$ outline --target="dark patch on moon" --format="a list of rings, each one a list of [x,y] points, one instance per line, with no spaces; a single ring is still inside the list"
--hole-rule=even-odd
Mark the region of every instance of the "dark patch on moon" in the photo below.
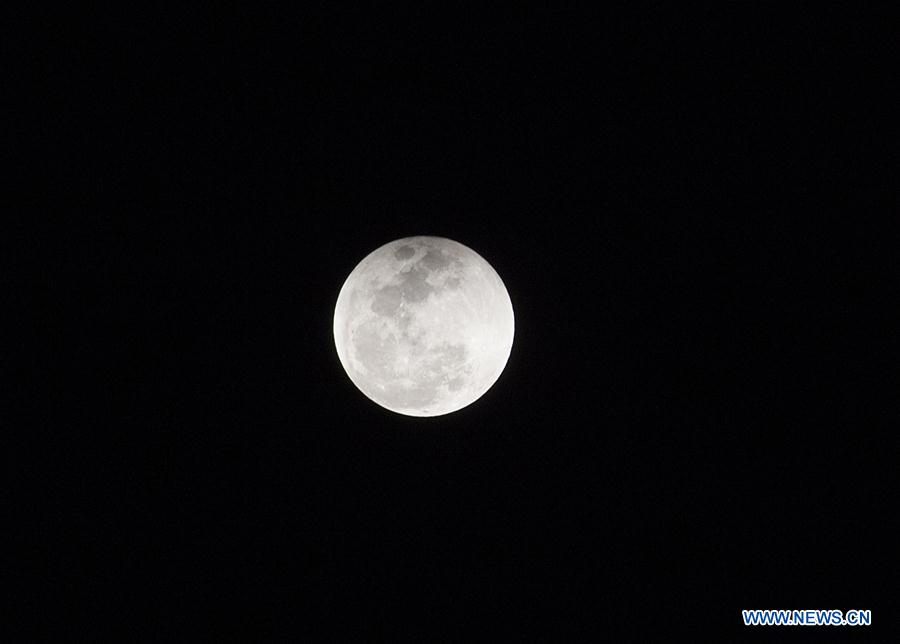
[[[415,253],[415,249],[410,246],[400,246],[394,253],[395,258],[399,260],[405,260],[411,258]]]
[[[389,317],[394,317],[402,303],[418,303],[427,299],[434,289],[426,280],[427,272],[415,269],[403,274],[400,285],[391,285],[385,286],[375,291],[370,308],[376,314]]]
[[[421,264],[430,270],[437,270],[445,268],[449,266],[450,262],[449,258],[443,252],[433,249],[429,249],[419,263]]]
[[[403,297],[400,286],[392,285],[381,288],[375,292],[370,308],[374,313],[384,316],[393,316],[401,304]]]
[[[424,301],[434,289],[426,280],[427,273],[418,269],[406,273],[400,286],[400,291],[404,301],[415,303]]]

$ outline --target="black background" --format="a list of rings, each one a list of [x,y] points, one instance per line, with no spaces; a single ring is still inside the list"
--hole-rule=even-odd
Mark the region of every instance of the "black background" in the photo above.
[[[896,187],[896,120],[886,96],[893,79],[894,38],[873,8],[733,4],[710,10],[653,4],[632,11],[545,6],[489,10],[473,5],[228,7],[170,13],[126,8],[12,17],[6,70],[14,84],[7,139],[16,167],[5,179],[21,200],[3,238],[14,333],[4,408],[18,411],[6,451],[18,545],[9,593],[43,615],[30,629],[61,625],[76,639],[175,641],[197,627],[207,640],[292,641],[353,631],[352,641],[552,641],[647,640],[647,630],[725,642],[742,634],[741,608],[869,608],[876,626],[815,634],[870,635],[894,618],[885,588],[896,587],[896,547],[881,549],[895,491],[896,440],[878,441],[879,429],[897,428],[896,388],[882,394],[880,369],[895,368],[896,328],[879,309],[897,297],[891,237],[876,219],[886,187]],[[483,254],[505,280],[516,312],[516,339],[506,371],[484,398],[455,414],[425,420],[392,414],[362,397],[342,371],[330,337],[333,307],[344,278],[369,251],[393,239],[420,233],[451,237]]]

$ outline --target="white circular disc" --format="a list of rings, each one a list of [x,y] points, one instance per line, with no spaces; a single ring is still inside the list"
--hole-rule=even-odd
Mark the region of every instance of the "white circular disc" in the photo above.
[[[459,410],[481,397],[497,381],[510,355],[514,332],[514,318],[511,300],[499,275],[480,255],[458,242],[438,237],[419,236],[396,240],[377,249],[362,260],[349,275],[338,296],[334,318],[334,338],[339,360],[353,383],[369,398],[390,411],[412,416],[436,416]]]

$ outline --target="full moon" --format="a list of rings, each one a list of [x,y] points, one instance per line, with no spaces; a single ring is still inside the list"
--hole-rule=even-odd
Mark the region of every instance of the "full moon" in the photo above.
[[[507,362],[513,342],[514,318],[512,305],[503,281],[487,261],[470,248],[446,238],[423,236],[400,239],[381,246],[363,259],[349,275],[338,296],[334,318],[334,339],[340,362],[355,386],[374,402],[391,411],[410,416],[436,416],[454,412],[476,401],[497,381]]]

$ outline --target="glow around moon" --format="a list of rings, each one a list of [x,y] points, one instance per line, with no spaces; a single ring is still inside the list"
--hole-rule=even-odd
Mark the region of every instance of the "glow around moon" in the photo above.
[[[391,411],[412,416],[436,416],[456,411],[480,398],[497,381],[510,355],[514,332],[514,317],[510,298],[499,275],[481,256],[462,244],[441,237],[411,237],[390,242],[365,257],[350,274],[339,293],[334,316],[334,338],[339,359],[351,380],[368,398]]]

